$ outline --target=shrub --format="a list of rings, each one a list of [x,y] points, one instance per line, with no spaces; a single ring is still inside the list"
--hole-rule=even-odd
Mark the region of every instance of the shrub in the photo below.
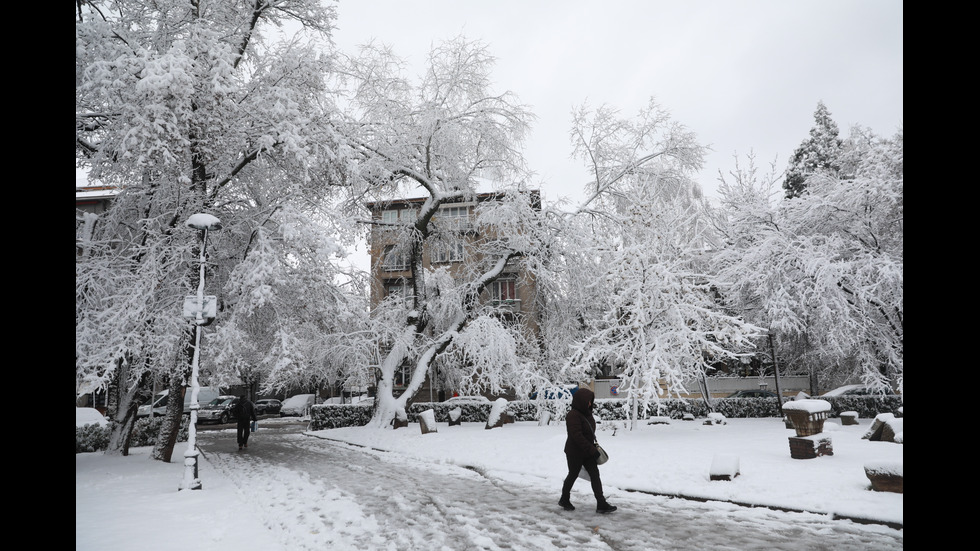
[[[372,413],[372,404],[319,404],[311,407],[310,415],[311,419],[310,430],[320,430],[356,426],[364,426],[370,421]]]
[[[104,427],[94,423],[90,424],[86,424],[80,427],[76,427],[76,454],[103,450],[107,448],[109,431],[108,426]]]
[[[96,424],[88,424],[81,427],[76,427],[76,453],[82,453],[98,451],[104,451],[108,447],[109,426],[101,427]],[[139,447],[155,445],[162,423],[163,417],[152,418],[146,417],[137,420],[134,426],[129,447]],[[190,421],[188,416],[183,416],[177,439],[178,442],[187,442]]]

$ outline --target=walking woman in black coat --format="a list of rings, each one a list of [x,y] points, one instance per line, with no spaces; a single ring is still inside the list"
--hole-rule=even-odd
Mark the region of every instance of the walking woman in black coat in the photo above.
[[[575,508],[570,501],[570,492],[580,470],[584,467],[590,478],[593,492],[596,500],[598,513],[614,512],[618,508],[609,504],[604,497],[597,461],[600,455],[595,446],[596,422],[592,412],[594,405],[594,392],[585,388],[579,388],[573,395],[572,404],[565,421],[567,433],[567,437],[564,449],[568,467],[568,474],[564,481],[559,505],[566,510],[574,510]]]

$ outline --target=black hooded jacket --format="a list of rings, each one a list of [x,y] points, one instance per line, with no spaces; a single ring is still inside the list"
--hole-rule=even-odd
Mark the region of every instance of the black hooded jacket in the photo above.
[[[594,444],[596,440],[595,436],[596,424],[592,411],[594,397],[594,393],[586,388],[579,388],[573,396],[571,408],[565,419],[566,423],[567,437],[564,449],[566,455],[584,460],[593,459],[599,454]]]
[[[236,416],[239,424],[247,424],[251,421],[257,421],[254,405],[248,399],[243,397],[236,406]]]

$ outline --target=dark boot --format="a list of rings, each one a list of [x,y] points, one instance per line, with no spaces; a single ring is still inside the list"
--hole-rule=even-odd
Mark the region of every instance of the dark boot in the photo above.
[[[607,502],[603,501],[597,505],[596,513],[608,513],[616,511],[618,507],[611,505]]]
[[[570,511],[574,510],[575,508],[571,503],[569,498],[564,498],[563,496],[558,503],[563,509]]]

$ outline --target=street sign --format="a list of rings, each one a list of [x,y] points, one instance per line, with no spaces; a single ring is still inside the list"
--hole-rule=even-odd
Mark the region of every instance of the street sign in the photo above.
[[[202,325],[208,325],[216,318],[216,296],[211,295],[202,297],[204,303],[203,308],[198,306],[199,303],[197,295],[190,295],[184,297],[183,310],[183,317],[195,323],[198,311],[202,311]]]

